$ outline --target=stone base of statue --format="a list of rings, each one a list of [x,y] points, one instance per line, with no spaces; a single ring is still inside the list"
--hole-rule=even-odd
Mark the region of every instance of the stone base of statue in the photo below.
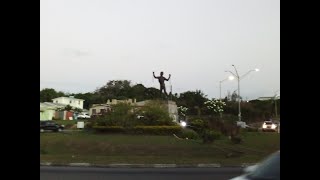
[[[169,115],[173,118],[174,121],[178,123],[179,122],[178,111],[177,105],[175,101],[169,100],[165,101],[164,101],[168,108]]]
[[[175,101],[170,100],[166,100],[160,99],[162,100],[157,99],[159,100],[147,100],[139,102],[136,102],[135,105],[138,106],[144,106],[148,104],[148,103],[155,102],[160,103],[165,105],[167,109],[170,116],[171,117],[173,118],[173,121],[178,123],[179,122],[178,111],[177,105]]]

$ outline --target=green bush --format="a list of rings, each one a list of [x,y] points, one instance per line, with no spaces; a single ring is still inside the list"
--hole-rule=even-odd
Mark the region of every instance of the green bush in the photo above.
[[[118,133],[133,134],[137,134],[160,135],[168,135],[177,134],[181,133],[182,128],[179,126],[138,126],[131,128],[127,128],[120,126],[93,126],[93,128],[96,132],[113,133]]]
[[[125,128],[132,128],[138,126],[167,126],[174,125],[173,119],[169,115],[166,106],[156,101],[148,103],[142,108],[132,108],[130,105],[122,103],[113,106],[112,111],[107,114],[103,116],[97,117],[93,122],[94,125],[99,126],[121,126]],[[139,119],[137,117],[139,115],[144,117]]]
[[[182,129],[180,135],[179,133],[179,137],[183,138],[186,139],[184,138],[193,139],[198,139],[200,138],[199,134],[195,131],[191,129]]]
[[[211,143],[221,138],[221,133],[219,132],[207,129],[208,130],[204,130],[202,135],[203,143]]]
[[[167,109],[166,105],[165,105],[159,101],[152,101],[148,103],[137,113],[138,113],[144,117],[140,119],[139,120],[137,125],[146,126],[169,126],[174,125],[173,120],[170,116]]]
[[[123,103],[119,103],[121,104],[114,105],[112,108],[112,111],[107,114],[98,117],[94,120],[92,121],[94,125],[101,126],[117,126],[128,127],[132,127],[136,125],[135,119],[132,111],[131,110],[131,106],[127,104]]]
[[[194,127],[198,129],[202,129],[206,127],[206,125],[204,121],[200,119],[195,119],[197,120],[194,120],[189,123],[191,127]]]

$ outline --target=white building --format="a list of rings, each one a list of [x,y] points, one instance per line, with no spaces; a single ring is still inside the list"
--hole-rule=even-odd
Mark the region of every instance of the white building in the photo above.
[[[75,98],[72,96],[68,97],[61,97],[53,99],[52,98],[53,102],[53,103],[57,103],[67,105],[69,105],[76,108],[83,109],[83,104],[84,100],[83,99],[79,99]]]
[[[264,101],[271,100],[276,100],[280,99],[280,96],[276,96],[278,97],[260,97],[256,100]]]
[[[55,115],[56,110],[60,108],[64,108],[66,106],[62,104],[53,103],[49,102],[45,102],[41,103],[40,101],[40,121],[43,120],[52,120]]]
[[[89,114],[90,116],[95,115],[106,113],[106,112],[111,111],[111,108],[109,104],[94,104],[93,104],[91,109],[90,107]]]

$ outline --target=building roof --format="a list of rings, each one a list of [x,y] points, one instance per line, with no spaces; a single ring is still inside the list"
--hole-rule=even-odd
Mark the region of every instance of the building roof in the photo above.
[[[63,108],[67,105],[58,103],[47,102],[43,102],[41,103],[40,101],[40,110],[50,110],[48,109],[54,110],[58,108]]]
[[[53,100],[64,98],[68,99],[77,100],[85,101],[86,100],[75,98],[73,97],[75,96],[71,96],[67,97],[60,97],[52,99]]]
[[[93,103],[92,108],[97,107],[102,107],[100,106],[105,107],[110,107],[110,105],[108,104],[94,104]]]
[[[274,97],[275,96],[271,97],[260,97],[256,100],[258,100],[262,101],[267,100],[280,99],[280,96]]]
[[[135,106],[144,106],[148,103],[152,101],[150,100],[147,100],[143,101],[137,102],[136,101]]]

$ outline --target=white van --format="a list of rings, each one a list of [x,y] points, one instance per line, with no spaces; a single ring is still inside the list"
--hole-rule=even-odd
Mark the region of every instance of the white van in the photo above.
[[[87,119],[91,118],[88,113],[80,113],[77,117],[77,119]]]

